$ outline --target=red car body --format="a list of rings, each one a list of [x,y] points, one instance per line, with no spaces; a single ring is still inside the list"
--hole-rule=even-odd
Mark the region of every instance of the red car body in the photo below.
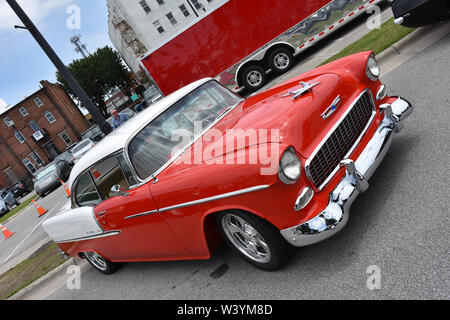
[[[372,80],[367,76],[367,65],[372,53],[362,52],[333,62],[296,77],[273,88],[249,98],[241,103],[213,127],[224,136],[229,129],[244,130],[251,128],[278,130],[279,135],[268,139],[265,143],[252,144],[247,138],[244,147],[229,153],[215,154],[199,164],[172,163],[159,173],[157,177],[126,192],[126,196],[110,198],[94,207],[94,213],[103,234],[113,236],[95,236],[66,241],[57,241],[63,253],[72,256],[78,256],[88,251],[93,251],[112,262],[171,260],[194,259],[208,259],[221,240],[214,216],[222,212],[244,212],[258,217],[280,231],[302,225],[313,219],[326,209],[330,202],[330,196],[350,170],[345,166],[337,169],[322,188],[313,184],[305,169],[309,158],[345,115],[352,104],[364,92],[368,93],[375,108],[370,121],[348,159],[356,161],[373,138],[383,121],[392,121],[391,129],[399,131],[391,118],[392,108],[386,108],[401,99],[386,95],[382,84],[378,79]],[[248,155],[254,148],[270,149],[274,144],[282,151],[293,148],[301,162],[301,175],[295,183],[287,184],[280,180],[279,174],[261,175],[261,164],[207,164],[208,160],[236,156],[243,152]],[[188,148],[192,157],[219,142],[197,140]],[[294,204],[306,187],[313,191],[313,196],[302,210],[294,211]],[[312,84],[321,83],[296,99],[289,93],[302,88],[300,82]],[[322,118],[324,113],[339,95],[342,104],[326,119]],[[413,108],[408,104],[407,111],[397,114],[398,124]],[[51,219],[45,227],[52,236]],[[299,246],[310,244],[295,244],[295,238],[290,243]],[[76,192],[72,187],[72,195]]]

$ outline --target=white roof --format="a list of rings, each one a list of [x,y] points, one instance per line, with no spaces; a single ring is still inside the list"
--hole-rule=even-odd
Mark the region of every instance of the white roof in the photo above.
[[[198,87],[211,80],[214,80],[211,78],[206,78],[190,84],[176,91],[168,96],[153,104],[143,111],[139,113],[104,138],[81,158],[75,165],[72,170],[69,181],[70,187],[78,176],[78,175],[100,160],[117,151],[123,150],[128,140],[150,122],[176,102]]]

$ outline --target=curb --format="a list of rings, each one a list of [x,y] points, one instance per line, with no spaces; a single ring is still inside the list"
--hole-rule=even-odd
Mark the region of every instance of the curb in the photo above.
[[[83,273],[89,265],[86,261],[80,259],[70,258],[69,260],[62,264],[45,275],[38,279],[28,286],[6,300],[27,300],[25,296],[35,290],[47,281],[57,280],[57,278],[61,279],[63,277],[67,275],[66,271],[70,266],[75,265],[81,267],[81,273]],[[43,295],[41,299],[46,299],[44,298],[48,297]]]
[[[19,215],[23,213],[26,210],[33,205],[33,202],[30,202],[30,204],[22,209],[22,210],[16,213],[16,214],[9,218],[5,221],[2,223],[6,225],[8,223]],[[38,196],[33,200],[38,201],[40,199],[42,199]],[[31,196],[30,200],[32,198]]]
[[[392,71],[396,68],[424,50],[434,43],[438,41],[448,34],[450,29],[450,21],[447,21],[423,27],[417,28],[412,32],[376,56],[383,70],[383,75],[385,75]]]
[[[70,258],[70,259],[61,265],[51,271],[45,275],[35,281],[31,284],[14,295],[8,299],[6,300],[19,300],[24,296],[36,288],[44,282],[60,274],[61,273],[70,266],[72,265],[76,265],[74,258]]]

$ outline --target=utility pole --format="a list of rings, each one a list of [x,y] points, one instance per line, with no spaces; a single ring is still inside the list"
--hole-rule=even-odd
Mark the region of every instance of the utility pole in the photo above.
[[[103,133],[108,134],[113,130],[110,125],[92,102],[86,93],[48,43],[30,19],[15,0],[5,0],[25,26],[15,26],[16,28],[27,29],[35,39],[42,49],[53,63],[57,69],[64,78],[74,93],[83,105],[91,114],[94,120],[99,126]]]

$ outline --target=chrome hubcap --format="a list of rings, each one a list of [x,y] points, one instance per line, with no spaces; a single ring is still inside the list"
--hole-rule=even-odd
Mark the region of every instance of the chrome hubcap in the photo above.
[[[289,65],[290,60],[288,55],[284,53],[280,53],[274,57],[274,65],[279,69],[286,69]]]
[[[247,257],[259,263],[267,263],[271,258],[270,250],[267,244],[263,238],[248,222],[237,216],[229,214],[222,219],[222,225],[226,235],[236,248]]]
[[[263,78],[261,73],[257,71],[251,71],[247,76],[247,82],[252,86],[257,86],[261,84]]]
[[[84,255],[86,259],[90,261],[93,265],[99,269],[104,270],[108,269],[107,268],[104,258],[97,254],[96,252],[91,251],[89,252],[85,252]]]

